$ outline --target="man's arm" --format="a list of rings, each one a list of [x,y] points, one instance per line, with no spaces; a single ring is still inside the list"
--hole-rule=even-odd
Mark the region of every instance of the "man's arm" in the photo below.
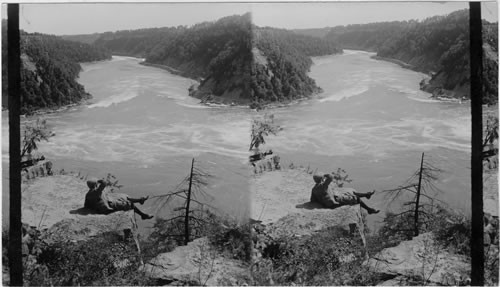
[[[325,174],[324,177],[325,179],[322,184],[326,185],[327,187],[333,180],[333,176],[330,174]]]

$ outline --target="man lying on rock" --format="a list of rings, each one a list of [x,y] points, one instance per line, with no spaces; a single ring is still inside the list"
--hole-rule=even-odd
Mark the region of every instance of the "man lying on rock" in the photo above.
[[[87,186],[90,188],[86,195],[85,200],[84,207],[92,210],[100,214],[109,214],[116,211],[127,211],[133,209],[135,213],[139,214],[143,220],[153,218],[153,216],[147,214],[138,209],[134,204],[137,203],[143,204],[149,197],[143,197],[139,199],[132,198],[125,194],[108,192],[105,188],[107,185],[103,179],[98,180],[92,179],[87,181]]]
[[[374,214],[379,212],[379,210],[369,207],[360,199],[364,197],[368,199],[375,193],[375,191],[364,193],[357,192],[351,188],[336,188],[330,187],[330,184],[333,180],[333,176],[330,174],[324,174],[323,176],[319,175],[314,175],[313,178],[316,184],[312,189],[311,196],[311,202],[315,202],[319,203],[325,207],[333,209],[345,205],[351,205],[360,204],[360,206],[367,210],[369,214]]]

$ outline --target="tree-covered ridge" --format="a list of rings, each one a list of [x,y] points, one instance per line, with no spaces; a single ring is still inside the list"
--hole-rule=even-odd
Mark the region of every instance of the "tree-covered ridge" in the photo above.
[[[208,102],[247,103],[256,102],[260,103],[289,100],[311,95],[320,90],[307,74],[312,63],[310,56],[318,56],[342,52],[333,43],[320,38],[297,34],[287,30],[252,26],[250,12],[241,16],[237,15],[225,17],[216,21],[197,24],[191,27],[182,26],[167,28],[145,29],[102,34],[94,43],[99,46],[104,47],[115,53],[146,58],[145,63],[168,67],[169,70],[184,76],[200,79],[200,86],[190,89],[190,95],[203,99]],[[256,53],[262,57],[267,64],[263,65],[254,59]]]
[[[191,89],[191,95],[201,98],[212,97],[230,97],[237,101],[241,98],[250,99],[248,86],[250,73],[251,58],[251,17],[249,12],[243,15],[235,15],[222,18],[216,21],[199,23],[189,27],[185,26],[145,29],[111,32],[104,33],[95,41],[95,45],[106,48],[115,54],[143,57],[145,58],[145,64],[159,65],[183,76],[200,79],[201,83],[196,90]]]
[[[424,90],[428,91],[437,96],[444,95],[452,95],[456,97],[470,97],[470,76],[469,17],[469,10],[460,10],[445,16],[436,16],[425,20],[412,27],[408,27],[405,31],[387,45],[381,47],[378,51],[379,56],[401,60],[408,63],[420,71],[427,72],[435,72],[427,85],[423,85]],[[484,103],[496,103],[498,99],[498,58],[497,43],[498,39],[497,24],[493,24],[483,21],[483,46],[484,52],[483,63],[484,69],[483,73],[485,94],[483,98]]]
[[[92,42],[96,45],[105,48],[114,54],[139,57],[143,58],[147,56],[151,50],[159,45],[163,41],[168,41],[177,34],[188,29],[184,26],[180,26],[178,27],[152,28],[132,30],[125,30],[114,32],[108,32],[102,33]],[[78,39],[81,41],[88,41],[92,39],[92,35],[81,35]]]
[[[326,27],[322,28],[311,28],[295,29],[291,30],[295,33],[310,36],[321,38],[325,37],[332,28],[330,27]]]
[[[405,28],[410,27],[416,24],[416,21],[395,21],[391,22],[383,22],[367,24],[355,24],[344,26],[338,26],[331,28],[327,35],[324,37],[329,41],[331,41],[343,48],[348,49],[353,49],[369,51],[378,51],[379,48],[388,44],[392,38],[401,34]]]
[[[149,64],[166,66],[184,76],[201,79],[200,85],[195,89],[191,89],[190,94],[208,101],[221,102],[249,103],[254,102],[258,103],[290,100],[310,95],[320,90],[307,74],[312,63],[310,56],[316,56],[337,53],[342,51],[330,42],[316,37],[296,34],[290,31],[279,29],[252,27],[250,14],[225,17],[213,22],[205,22],[189,27],[182,26],[169,28],[147,29],[102,34],[94,44],[105,47],[113,52],[134,56],[144,56]],[[263,65],[254,59],[256,52],[268,63]]]
[[[325,38],[336,43],[341,47],[346,48],[375,51],[379,57],[398,60],[407,63],[415,70],[433,74],[432,79],[421,85],[422,89],[432,93],[436,96],[470,97],[469,34],[469,10],[459,10],[444,16],[434,16],[421,21],[407,21],[375,23],[358,25],[340,26],[332,28]],[[484,59],[484,88],[486,92],[484,103],[496,103],[498,96],[498,53],[497,49],[498,35],[498,24],[483,21]]]
[[[25,114],[43,108],[54,108],[78,102],[91,97],[76,80],[81,70],[80,62],[85,62],[109,59],[110,55],[105,50],[86,44],[64,40],[56,36],[36,33],[32,34],[21,31],[21,58],[22,62],[21,73],[21,113]],[[3,99],[2,106],[7,107],[7,48],[6,25],[2,25],[2,31],[3,35],[2,48],[3,66],[2,64]]]
[[[463,53],[467,47],[469,40],[469,33],[468,10],[461,10],[452,13],[446,16],[437,16],[425,19],[421,22],[406,27],[403,32],[393,37],[390,41],[379,47],[378,51],[378,55],[384,57],[389,57],[404,61],[422,71],[438,71],[440,68],[451,69],[450,62],[456,61]]]
[[[253,35],[254,47],[253,53],[255,60],[252,66],[252,76],[251,91],[253,101],[258,104],[280,101],[288,101],[309,96],[322,90],[316,84],[314,80],[307,75],[312,64],[311,56],[319,56],[339,53],[342,51],[330,42],[320,38],[294,33],[291,31],[280,29],[255,27]]]
[[[165,65],[200,76],[205,77],[209,75],[216,77],[224,74],[224,68],[233,68],[230,63],[238,57],[249,57],[251,49],[251,20],[250,13],[239,16],[230,16],[222,18],[214,22],[206,22],[198,24],[174,34],[166,37],[155,47],[150,51],[145,61]]]

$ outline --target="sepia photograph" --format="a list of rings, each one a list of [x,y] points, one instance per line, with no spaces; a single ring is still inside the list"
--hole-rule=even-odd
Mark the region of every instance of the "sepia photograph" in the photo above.
[[[2,4],[2,284],[8,286],[161,286],[165,285],[224,286],[310,285],[321,286],[468,286],[494,286],[499,284],[498,115],[498,5],[497,1],[469,2],[329,2],[23,3]]]

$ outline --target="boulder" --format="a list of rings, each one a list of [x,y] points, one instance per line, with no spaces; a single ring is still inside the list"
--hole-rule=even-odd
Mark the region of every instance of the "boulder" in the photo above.
[[[51,239],[78,240],[83,240],[89,236],[93,236],[102,233],[112,231],[122,232],[124,230],[130,230],[134,228],[134,224],[133,211],[117,212],[108,215],[96,214],[93,211],[83,208],[84,201],[88,188],[85,181],[70,175],[56,175],[48,177],[40,177],[22,187],[22,221],[30,226],[34,226],[41,230],[47,228],[47,234],[52,234]]]
[[[314,186],[312,175],[302,169],[289,169],[285,170],[276,170],[264,173],[253,177],[250,182],[250,189],[252,198],[251,211],[251,218],[260,221],[266,225],[266,229],[269,235],[275,237],[291,235],[298,236],[311,234],[321,229],[329,227],[340,227],[352,232],[357,228],[364,243],[365,243],[363,217],[359,205],[348,206],[344,206],[334,209],[325,209],[320,205],[309,201],[312,187]]]
[[[266,227],[267,234],[273,238],[286,237],[310,235],[317,231],[331,227],[339,227],[352,233],[357,230],[358,230],[364,245],[366,245],[365,241],[363,225],[359,206],[343,206],[332,210],[326,209],[321,209],[309,210],[301,212],[292,212],[281,218],[275,222],[268,224]]]
[[[211,249],[209,245],[208,238],[197,238],[185,246],[180,246],[169,252],[160,254],[148,262],[142,269],[149,276],[156,279],[160,282],[171,285],[183,285],[190,284],[207,286],[222,285],[244,285],[247,281],[249,277],[248,266],[245,266],[243,262],[222,257],[219,253]]]
[[[435,243],[432,233],[424,233],[408,241],[403,241],[397,246],[385,249],[375,255],[364,263],[373,271],[389,277],[392,276],[399,279],[392,279],[391,282],[395,281],[404,281],[419,285],[429,284],[434,285],[457,285],[461,282],[466,282],[466,277],[470,272],[470,263],[466,256],[449,253]],[[392,283],[385,282],[383,285],[387,285]]]

